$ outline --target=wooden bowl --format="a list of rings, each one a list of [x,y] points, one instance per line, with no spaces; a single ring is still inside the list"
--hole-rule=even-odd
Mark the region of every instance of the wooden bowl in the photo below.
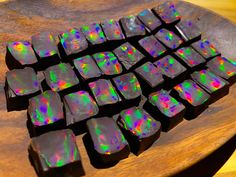
[[[121,0],[98,0],[76,1],[48,0],[34,1],[23,0],[19,1],[8,1],[0,3],[0,14],[1,18],[0,25],[0,58],[0,133],[0,176],[5,177],[30,177],[37,176],[29,161],[27,148],[30,140],[26,126],[26,111],[14,112],[7,113],[6,108],[5,97],[3,89],[5,74],[7,70],[4,60],[5,54],[5,43],[9,41],[24,40],[30,40],[31,35],[41,31],[49,30],[55,33],[84,24],[101,21],[107,18],[113,18],[117,19],[123,16],[137,13],[146,8],[151,8],[156,6],[163,1],[157,0],[145,0],[141,1]],[[185,120],[170,132],[161,134],[161,138],[149,149],[137,157],[131,154],[128,158],[109,168],[101,169],[96,169],[91,165],[82,140],[83,135],[77,136],[77,142],[81,154],[83,166],[87,176],[91,177],[96,176],[115,177],[128,176],[132,177],[139,176],[169,176],[181,171],[186,168],[190,167],[216,150],[224,144],[236,134],[236,87],[235,85],[230,88],[230,94],[226,96],[210,106],[207,110],[194,120],[189,121]],[[236,26],[224,18],[212,12],[199,7],[192,4],[180,1],[175,1],[177,7],[184,19],[190,19],[196,22],[201,28],[204,34],[215,44],[218,49],[224,56],[232,58],[236,56]]]

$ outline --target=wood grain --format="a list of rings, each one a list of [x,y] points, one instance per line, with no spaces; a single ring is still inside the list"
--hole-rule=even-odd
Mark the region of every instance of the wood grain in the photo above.
[[[146,8],[151,8],[163,1],[157,0],[145,0],[141,1],[125,0],[102,0],[90,1],[82,0],[78,1],[48,0],[34,1],[23,0],[19,1],[7,1],[0,4],[0,73],[0,84],[1,88],[0,95],[0,177],[32,177],[36,176],[35,172],[28,159],[27,148],[30,140],[26,126],[26,111],[6,113],[5,98],[3,91],[3,86],[5,74],[7,70],[4,62],[5,50],[5,45],[7,41],[24,40],[29,40],[31,35],[35,33],[47,30],[57,33],[66,29],[88,23],[101,21],[109,17],[117,19],[125,15],[134,14]],[[236,87],[235,85],[230,88],[230,94],[212,105],[202,114],[197,118],[191,121],[185,121],[168,133],[162,133],[160,140],[156,142],[153,146],[138,157],[132,155],[127,159],[120,162],[115,166],[107,169],[96,169],[91,165],[82,141],[82,136],[77,136],[77,142],[82,158],[83,165],[87,176],[91,177],[94,176],[128,176],[132,177],[139,176],[168,176],[180,171],[194,164],[207,156],[222,145],[236,134]],[[226,57],[235,58],[236,44],[236,27],[231,23],[225,19],[215,14],[201,8],[188,3],[175,1],[178,9],[185,18],[194,20],[201,28],[205,35],[211,39],[216,45],[216,46]]]

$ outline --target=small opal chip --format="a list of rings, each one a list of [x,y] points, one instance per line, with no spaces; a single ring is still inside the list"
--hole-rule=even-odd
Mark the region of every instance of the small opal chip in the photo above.
[[[193,48],[202,55],[205,59],[209,59],[217,56],[220,55],[220,54],[215,47],[209,40],[205,38],[206,39],[203,39],[199,41],[192,44]]]
[[[79,84],[79,80],[76,75],[72,68],[69,64],[65,63],[60,63],[60,64],[52,66],[45,70],[44,73],[46,80],[46,82],[53,92],[54,91],[61,91],[67,89],[76,85]]]
[[[108,104],[113,104],[118,102],[121,101],[121,100],[115,89],[109,80],[101,79],[98,80],[90,83],[89,82],[89,86],[99,106],[105,105]]]
[[[131,107],[131,108],[124,110],[120,113],[120,117],[118,119],[118,124],[124,131],[125,136],[129,137],[131,138],[126,138],[129,142],[131,150],[134,154],[138,155],[140,154],[147,149],[159,138],[161,130],[161,123],[152,118],[146,111],[140,108],[136,107]]]
[[[73,65],[74,63],[75,68],[83,78],[84,79],[86,80],[91,78],[100,77],[102,74],[101,70],[98,67],[96,63],[92,57],[89,55],[87,55],[80,58],[76,58],[78,59],[73,60]]]
[[[119,91],[123,96],[126,99],[133,99],[139,97],[142,93],[141,88],[139,82],[136,77],[133,73],[129,73],[113,78],[113,80],[116,86]]]
[[[120,19],[121,23],[122,26],[124,31],[127,38],[129,38],[137,36],[142,36],[146,34],[145,26],[141,23],[137,17],[133,15],[129,15],[131,16],[127,16]]]
[[[169,55],[155,62],[154,63],[160,72],[167,77],[171,79],[173,79],[175,78],[186,71],[187,69],[182,65],[175,59],[171,56]]]
[[[101,26],[97,23],[93,23],[89,25],[84,25],[81,27],[81,31],[82,31],[86,38],[92,45],[101,44],[105,42],[106,40],[106,38],[102,30]]]
[[[61,101],[60,97],[57,93],[50,90],[48,90],[37,96],[30,99],[29,102],[28,113],[30,120],[34,127],[34,128],[46,126],[50,124],[53,124],[61,120],[64,120],[63,105]]]
[[[64,96],[63,101],[65,106],[66,112],[66,119],[67,125],[73,124],[81,121],[91,117],[97,114],[98,114],[98,107],[96,103],[93,99],[89,94],[88,92],[84,91],[77,91]]]
[[[154,88],[162,84],[164,81],[161,71],[162,70],[157,69],[151,62],[148,62],[139,67],[135,69],[135,71],[139,77],[140,76],[150,87]]]
[[[139,43],[145,50],[147,52],[153,57],[155,58],[160,56],[166,52],[167,51],[165,47],[153,36],[149,36],[144,38],[140,40],[139,39]]]
[[[130,43],[126,42],[126,43],[120,46],[114,50],[115,55],[119,58],[118,59],[124,66],[127,70],[131,68],[133,66],[137,64],[140,60],[144,58],[144,55],[140,52],[133,46]]]
[[[155,37],[167,47],[171,49],[175,49],[179,47],[183,42],[183,40],[172,31],[166,30],[168,29],[162,29],[158,31],[155,35]]]
[[[139,17],[140,21],[142,21],[147,28],[152,31],[156,29],[162,25],[162,22],[154,15],[150,9],[146,9],[144,10],[138,14],[138,19]]]
[[[54,176],[58,176],[58,172],[62,176],[79,176],[84,175],[84,171],[81,163],[81,159],[77,145],[75,136],[72,131],[68,129],[53,131],[31,139],[28,151],[37,172],[40,176],[49,177]]]
[[[123,40],[125,37],[120,26],[118,21],[116,21],[113,19],[110,19],[103,21],[101,24],[103,30],[105,34],[106,38],[108,41]]]
[[[31,46],[31,43],[27,41],[19,41],[17,42],[11,42],[7,44],[7,48],[11,54],[14,58],[18,62],[22,65],[29,65],[37,63],[37,59],[33,50]]]
[[[185,40],[186,41],[195,39],[200,37],[201,36],[201,32],[198,26],[190,20],[181,20],[176,26],[177,29]]]
[[[191,47],[184,47],[179,49],[174,53],[188,66],[186,67],[192,68],[196,67],[205,63],[206,61],[202,56]]]
[[[217,75],[225,79],[232,84],[236,81],[236,65],[235,65],[228,59],[224,57],[219,57],[219,56],[214,58],[207,63],[207,67],[213,72]]]
[[[88,45],[87,41],[85,37],[82,32],[79,29],[73,28],[70,29],[64,32],[59,35],[60,43],[61,43],[66,54],[69,55],[78,53],[86,49],[87,49]]]
[[[122,71],[122,67],[117,58],[112,52],[102,52],[94,54],[93,53],[93,57],[96,62],[98,66],[105,75],[113,75],[120,74]]]
[[[58,50],[55,39],[51,33],[49,32],[43,32],[32,36],[31,38],[33,47],[36,52],[40,58],[44,58],[53,56],[58,54]]]
[[[87,128],[93,145],[93,149],[99,160],[105,163],[108,163],[114,161],[118,161],[124,159],[128,157],[130,152],[129,148],[128,143],[125,138],[121,131],[118,127],[113,119],[108,117],[102,117],[100,118],[94,118],[87,121]]]
[[[170,95],[168,91],[162,89],[162,90],[155,92],[151,93],[148,98],[148,101],[145,103],[144,108],[147,112],[148,112],[156,119],[160,120],[162,124],[162,130],[167,131],[168,131],[174,127],[182,121],[185,111],[185,107],[182,103],[178,101]]]
[[[156,14],[167,24],[175,23],[180,21],[181,17],[180,14],[175,7],[175,6],[172,2],[168,1],[154,8],[153,9]]]

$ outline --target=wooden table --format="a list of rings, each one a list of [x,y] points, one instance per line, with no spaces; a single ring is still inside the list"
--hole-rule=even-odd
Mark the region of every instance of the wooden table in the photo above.
[[[0,3],[0,69],[0,157],[0,177],[32,177],[36,175],[28,159],[27,148],[30,140],[26,126],[26,111],[6,113],[5,100],[3,89],[5,73],[7,69],[4,62],[5,50],[5,44],[7,41],[24,40],[29,40],[31,35],[37,32],[48,30],[57,33],[69,28],[96,21],[101,21],[108,17],[117,19],[125,15],[136,13],[145,8],[150,8],[159,4],[160,0],[147,0],[143,1],[135,0],[99,0],[93,1],[85,0],[75,1],[71,0],[66,2],[62,0],[48,0],[34,1],[23,0]],[[186,168],[191,167],[199,161],[206,158],[214,151],[221,147],[233,137],[236,133],[236,87],[235,85],[230,88],[230,94],[213,104],[202,114],[197,118],[191,121],[185,121],[168,133],[162,133],[160,140],[155,143],[152,147],[138,157],[132,155],[127,159],[122,161],[115,166],[107,169],[96,169],[91,166],[82,141],[82,136],[77,136],[77,141],[82,157],[83,165],[87,176],[152,176],[168,176],[180,172]],[[190,4],[176,1],[177,7],[183,17],[194,20],[201,28],[205,34],[214,42],[217,47],[226,57],[235,58],[236,44],[236,29],[234,25],[226,20],[201,8],[194,6]]]

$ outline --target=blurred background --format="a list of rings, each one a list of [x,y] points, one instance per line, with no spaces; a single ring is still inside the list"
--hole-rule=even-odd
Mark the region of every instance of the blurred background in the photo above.
[[[197,5],[204,7],[213,11],[227,18],[232,21],[236,24],[236,0],[186,0],[184,1],[190,2]]]

